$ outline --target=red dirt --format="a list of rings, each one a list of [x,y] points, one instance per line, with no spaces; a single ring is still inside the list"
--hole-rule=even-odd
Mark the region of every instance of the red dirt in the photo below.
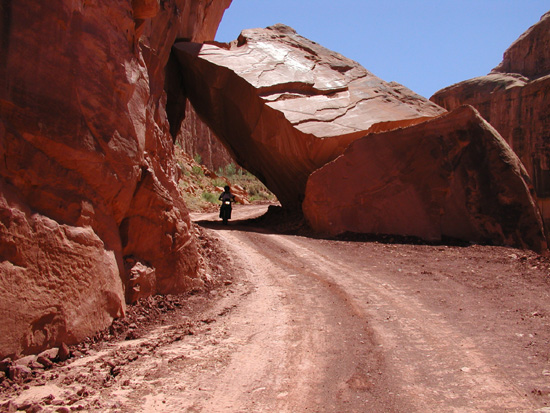
[[[510,248],[483,246],[442,246],[320,239],[276,233],[235,221],[262,212],[266,207],[237,207],[228,228],[218,223],[215,214],[194,215],[195,219],[212,219],[201,224],[210,238],[202,241],[211,258],[222,265],[210,292],[169,299],[175,309],[159,313],[160,297],[147,304],[158,319],[156,324],[143,329],[138,319],[129,340],[100,341],[64,365],[55,366],[40,377],[18,385],[11,385],[4,379],[0,403],[5,409],[40,405],[45,411],[80,410],[134,412],[263,412],[382,412],[443,411],[462,412],[545,411],[550,402],[550,262],[534,253]]]

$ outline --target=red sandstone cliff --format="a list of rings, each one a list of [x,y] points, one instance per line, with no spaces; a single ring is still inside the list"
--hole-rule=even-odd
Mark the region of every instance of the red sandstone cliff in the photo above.
[[[187,211],[175,184],[178,171],[173,160],[173,139],[166,110],[165,71],[175,38],[197,41],[212,39],[229,0],[160,2],[156,0],[128,0],[116,3],[101,1],[64,1],[40,3],[26,0],[2,2],[0,29],[0,271],[0,357],[33,351],[62,342],[76,342],[104,327],[125,311],[125,296],[135,297],[136,282],[130,278],[141,268],[148,268],[149,292],[173,293],[187,290],[198,282],[198,257]]]
[[[447,109],[451,110],[463,104],[473,105],[486,120],[490,122],[508,142],[524,164],[534,183],[545,222],[550,223],[550,41],[550,11],[534,25],[525,32],[517,41],[512,44],[504,54],[503,60],[490,74],[455,84],[439,91],[432,96],[431,100]]]
[[[181,145],[184,152],[192,156],[200,155],[202,164],[212,171],[216,171],[220,168],[223,168],[234,161],[228,150],[224,147],[209,127],[200,118],[190,103],[188,102],[185,109],[185,117],[182,123],[181,128],[177,136],[177,140]]]

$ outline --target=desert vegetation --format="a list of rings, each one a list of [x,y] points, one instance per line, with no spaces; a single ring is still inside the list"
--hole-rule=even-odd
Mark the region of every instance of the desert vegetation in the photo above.
[[[193,212],[215,210],[219,204],[218,196],[225,185],[229,185],[237,198],[237,202],[245,204],[259,202],[276,201],[276,197],[257,177],[234,163],[229,163],[223,167],[219,167],[215,172],[208,169],[202,162],[201,156],[197,153],[192,158],[176,146],[176,154],[181,172],[178,184],[189,210]]]

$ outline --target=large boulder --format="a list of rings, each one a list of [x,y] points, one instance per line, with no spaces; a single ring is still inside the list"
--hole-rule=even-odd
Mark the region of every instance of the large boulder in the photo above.
[[[446,109],[451,110],[465,104],[473,105],[489,123],[495,127],[521,159],[533,181],[545,221],[550,222],[550,121],[550,47],[550,12],[543,15],[539,22],[530,28],[515,42],[506,51],[502,62],[487,75],[468,80],[445,88],[435,93],[430,99]]]
[[[179,170],[173,158],[173,138],[166,110],[165,72],[176,37],[199,41],[213,38],[219,22],[231,0],[176,0],[171,2],[128,0],[119,2],[66,0],[40,3],[28,0],[2,2],[0,28],[0,157],[0,259],[2,276],[0,280],[0,357],[28,352],[63,342],[73,343],[105,327],[125,310],[124,291],[130,279],[128,261],[141,262],[155,274],[153,293],[176,293],[189,289],[198,275],[198,252],[190,228],[189,215],[176,186]]]
[[[514,246],[542,251],[547,248],[540,215],[533,199],[526,171],[517,157],[496,131],[471,106],[463,106],[449,113],[417,125],[388,132],[368,135],[352,143],[343,155],[312,174],[308,180],[303,209],[305,217],[315,230],[332,235],[348,232],[413,236],[432,241],[440,240],[446,237],[464,240]]]
[[[244,30],[236,41],[229,44],[180,42],[175,45],[175,52],[182,67],[181,71],[189,98],[197,112],[212,129],[240,164],[260,178],[277,196],[285,207],[300,208],[307,179],[312,172],[341,154],[349,143],[371,131],[381,131],[409,125],[443,113],[443,109],[397,83],[383,81],[355,62],[297,34],[292,28],[281,24],[263,29]]]

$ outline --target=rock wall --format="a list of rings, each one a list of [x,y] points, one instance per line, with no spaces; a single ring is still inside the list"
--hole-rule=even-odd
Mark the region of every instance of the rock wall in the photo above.
[[[186,42],[176,44],[175,51],[181,65],[184,84],[190,100],[197,111],[235,156],[238,163],[261,179],[286,207],[300,209],[308,176],[316,169],[340,155],[350,142],[364,135],[369,130],[386,130],[416,123],[426,118],[443,113],[443,109],[398,84],[385,82],[373,75],[357,63],[300,36],[290,26],[276,25],[268,28],[244,30],[238,39],[230,44],[201,44]]]
[[[550,12],[542,16],[539,22],[527,30],[504,54],[503,60],[490,74],[455,84],[436,92],[431,100],[439,105],[451,110],[465,104],[473,105],[501,134],[520,158],[533,181],[545,221],[550,225]]]
[[[185,116],[179,132],[177,136],[177,140],[181,145],[183,151],[193,157],[200,155],[202,164],[212,171],[216,171],[220,168],[223,168],[234,161],[232,156],[219,140],[209,127],[200,118],[190,103],[187,103],[185,110]]]
[[[471,106],[463,106],[449,113],[417,125],[389,132],[369,135],[352,143],[342,156],[313,173],[308,180],[303,209],[305,217],[315,230],[332,235],[348,232],[378,234],[395,234],[419,237],[426,240],[439,241],[446,237],[477,242],[489,242],[501,245],[510,245],[542,251],[547,248],[540,215],[532,196],[526,172],[518,158],[493,128]]]
[[[173,160],[173,139],[166,110],[165,69],[176,37],[200,42],[214,37],[219,21],[231,0],[191,1],[124,0],[114,3],[103,0],[38,3],[34,1],[20,0],[2,2],[0,29],[0,206],[0,319],[0,357],[30,352],[63,342],[74,343],[104,327],[125,312],[126,283],[135,288],[129,279],[135,265],[150,268],[155,275],[151,292],[172,293],[184,291],[195,285],[198,274],[198,257],[187,211],[176,186],[178,170]]]

